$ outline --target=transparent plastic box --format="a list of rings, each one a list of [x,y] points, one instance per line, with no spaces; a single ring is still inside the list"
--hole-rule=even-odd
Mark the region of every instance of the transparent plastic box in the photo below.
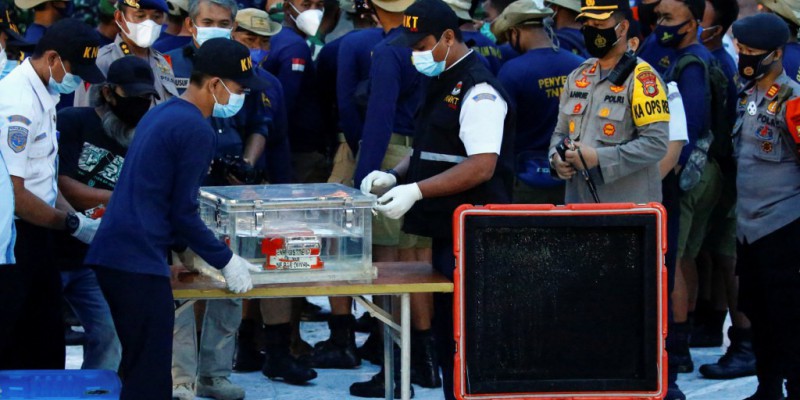
[[[244,186],[202,187],[200,191],[200,212],[203,220],[236,254],[262,267],[262,272],[253,274],[253,283],[276,283],[322,281],[368,281],[376,277],[376,271],[372,264],[372,223],[371,210],[376,204],[376,197],[342,184],[319,184],[253,185]]]

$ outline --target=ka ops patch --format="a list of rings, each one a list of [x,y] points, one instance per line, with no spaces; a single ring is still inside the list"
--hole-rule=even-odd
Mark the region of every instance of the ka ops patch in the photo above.
[[[633,122],[637,127],[657,122],[669,122],[670,116],[666,90],[662,83],[650,66],[645,63],[639,63],[635,69],[634,85],[632,92],[631,110],[633,117]]]
[[[8,145],[15,153],[19,153],[24,150],[27,144],[28,137],[29,131],[27,128],[19,126],[8,126]]]

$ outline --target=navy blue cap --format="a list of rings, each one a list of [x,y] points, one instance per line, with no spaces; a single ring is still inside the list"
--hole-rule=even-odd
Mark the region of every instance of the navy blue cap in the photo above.
[[[216,38],[205,41],[202,45],[194,54],[193,61],[193,70],[212,76],[235,81],[246,88],[256,90],[265,90],[268,85],[267,81],[255,74],[249,49],[235,40],[224,38]]]
[[[733,25],[733,34],[739,43],[757,49],[770,51],[778,48],[786,44],[790,36],[789,29],[785,21],[776,15],[771,13],[759,13],[736,21]]]
[[[71,18],[67,18],[58,21],[49,28],[36,45],[35,54],[41,54],[48,50],[55,50],[62,59],[70,62],[71,71],[86,82],[93,84],[101,83],[106,79],[95,63],[99,50],[99,41],[97,32],[87,24],[79,20]]]
[[[455,31],[459,30],[460,25],[459,19],[453,10],[445,3],[441,0],[417,0],[404,11],[402,29],[402,34],[393,40],[392,44],[411,47],[429,35],[433,35],[438,40],[444,32],[449,29]]]
[[[11,11],[5,2],[0,2],[0,29],[8,35],[6,46],[16,48],[25,51],[31,51],[35,46],[35,44],[27,42],[20,34],[17,26],[13,21],[11,14]]]
[[[155,79],[152,69],[147,61],[138,57],[123,57],[111,63],[107,75],[107,82],[121,87],[127,97],[136,97],[148,95],[154,95],[158,100],[160,98],[154,85]]]
[[[123,4],[129,7],[137,9],[147,9],[158,10],[169,14],[169,8],[165,0],[120,0],[116,3],[119,5]]]

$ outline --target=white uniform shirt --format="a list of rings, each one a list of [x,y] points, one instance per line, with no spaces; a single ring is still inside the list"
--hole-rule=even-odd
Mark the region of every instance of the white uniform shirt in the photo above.
[[[3,204],[0,208],[0,265],[5,264],[15,264],[14,249],[16,233],[14,222],[14,201],[13,186],[8,173],[1,152],[0,155],[0,204]]]
[[[58,143],[56,124],[56,105],[61,97],[56,93],[51,93],[35,72],[28,58],[0,82],[0,149],[9,174],[25,179],[25,188],[51,206],[55,206],[57,194],[57,165]]]
[[[459,137],[464,145],[468,156],[478,154],[491,153],[500,154],[502,143],[505,117],[507,113],[507,103],[493,87],[486,83],[479,83],[473,87],[466,93],[459,117],[460,127]]]
[[[688,134],[686,118],[681,95],[676,82],[670,82],[667,84],[668,92],[668,103],[670,112],[669,131],[669,141],[683,141],[685,146],[688,141]]]

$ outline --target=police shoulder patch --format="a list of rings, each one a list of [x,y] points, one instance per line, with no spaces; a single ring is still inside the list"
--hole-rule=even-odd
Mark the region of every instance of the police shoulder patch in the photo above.
[[[647,63],[640,63],[636,68],[636,74],[633,80],[633,87],[631,103],[631,109],[634,123],[637,127],[657,122],[669,122],[669,107],[665,89],[657,74],[652,69]]]
[[[21,123],[25,125],[29,125],[31,124],[31,120],[24,116],[20,115],[12,115],[7,118],[9,123],[14,123],[16,122]]]
[[[19,153],[24,150],[27,144],[29,132],[27,128],[21,126],[15,125],[8,127],[8,137],[7,141],[9,146],[14,153]]]

